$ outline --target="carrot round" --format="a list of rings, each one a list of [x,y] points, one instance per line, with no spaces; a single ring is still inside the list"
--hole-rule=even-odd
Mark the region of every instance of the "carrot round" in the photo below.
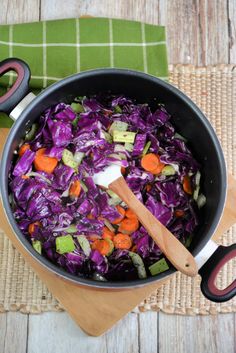
[[[130,249],[132,245],[132,241],[129,235],[120,233],[118,233],[114,238],[113,240],[115,248],[120,249]]]
[[[122,220],[119,226],[118,231],[122,233],[129,234],[131,234],[136,231],[139,227],[139,222],[137,218],[124,218],[126,219]]]
[[[107,255],[108,255],[111,249],[110,244],[104,239],[100,239],[102,240],[95,240],[93,244],[92,245],[92,249],[95,250],[99,251],[100,253],[101,254],[106,256]]]
[[[183,179],[183,188],[185,192],[191,195],[192,195],[193,192],[190,178],[188,175],[185,175]]]
[[[158,168],[162,165],[164,166],[164,164],[160,162],[160,160],[159,156],[153,153],[149,153],[142,157],[141,161],[141,165],[143,169],[152,173]]]
[[[80,195],[81,189],[81,185],[79,181],[80,180],[75,180],[77,181],[74,181],[71,185],[69,189],[69,195],[72,197],[78,197]]]
[[[26,175],[22,175],[21,178],[24,179],[29,179],[30,177]]]
[[[132,218],[130,219],[134,218],[137,218],[137,216],[131,209],[127,209],[125,213],[125,216],[128,218]]]
[[[152,189],[152,185],[151,184],[147,184],[146,187],[146,191],[148,192]]]
[[[108,239],[107,238],[111,240],[113,240],[113,239],[115,235],[115,233],[111,231],[106,227],[104,227],[103,230],[102,238],[104,239]]]
[[[25,144],[23,144],[20,148],[18,153],[21,158],[23,155],[26,151],[26,150],[30,149],[30,145],[27,143]]]
[[[88,238],[91,242],[93,242],[100,239],[100,236],[99,236],[95,234],[91,235],[89,235]]]
[[[118,205],[116,207],[118,212],[120,213],[120,217],[119,217],[110,223],[114,224],[118,224],[123,220],[125,216],[125,212],[124,208]]]
[[[36,226],[40,226],[40,222],[39,221],[35,221],[37,222],[31,223],[28,227],[28,231],[31,236],[33,234],[35,230],[35,226],[38,225]]]
[[[133,252],[137,252],[137,246],[135,244],[133,247],[132,245],[131,251]]]
[[[160,174],[162,170],[165,166],[165,164],[160,162],[160,163],[154,170],[150,171],[152,174],[157,175],[155,174]]]
[[[94,219],[95,218],[90,212],[87,216],[88,219]]]
[[[50,174],[53,173],[54,170],[58,163],[58,160],[55,158],[46,156],[45,154],[46,148],[42,148],[38,150],[37,150],[34,161],[34,166],[37,171],[43,171]]]
[[[126,173],[126,168],[122,166],[121,169],[122,176],[123,175],[127,174]]]
[[[185,213],[183,210],[175,210],[174,215],[177,217],[183,217]]]

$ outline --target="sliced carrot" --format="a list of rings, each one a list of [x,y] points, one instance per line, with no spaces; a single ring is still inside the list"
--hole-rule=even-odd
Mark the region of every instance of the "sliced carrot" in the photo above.
[[[126,218],[122,220],[119,226],[118,231],[125,234],[131,234],[136,231],[139,227],[139,222],[137,218]]]
[[[115,235],[115,233],[111,231],[106,227],[104,227],[103,230],[102,238],[104,239],[109,238],[107,239],[113,240],[113,239]]]
[[[159,156],[153,153],[149,153],[142,157],[141,161],[141,165],[145,170],[150,172],[156,169],[160,163],[160,161]]]
[[[99,236],[95,234],[93,235],[88,236],[88,239],[93,242],[100,239],[100,236]]]
[[[108,255],[111,250],[110,244],[104,239],[100,239],[102,240],[96,240],[92,245],[92,249],[95,250],[99,251],[100,253],[100,254],[104,255]]]
[[[119,217],[110,223],[114,224],[118,224],[123,220],[125,216],[125,212],[124,208],[118,205],[116,207],[118,212],[120,213],[120,217]]]
[[[137,246],[135,244],[131,249],[132,252],[136,252],[137,250]]]
[[[183,181],[183,188],[185,192],[191,195],[193,192],[192,188],[191,183],[190,177],[187,175],[185,175]]]
[[[146,191],[148,192],[152,189],[152,185],[151,184],[147,184],[146,187]]]
[[[121,171],[122,175],[125,175],[126,173],[126,168],[125,167],[121,167]]]
[[[183,210],[175,210],[174,215],[177,217],[183,217],[185,213]]]
[[[81,185],[79,180],[75,180],[71,185],[69,189],[69,195],[72,197],[78,197],[80,195],[81,189]]]
[[[30,177],[26,175],[22,175],[21,178],[24,179],[29,179]]]
[[[58,160],[55,158],[46,156],[45,154],[46,148],[42,148],[38,150],[37,150],[34,161],[34,165],[35,169],[39,171],[43,171],[50,174],[53,173],[54,170],[58,163]]]
[[[131,209],[127,209],[125,215],[127,218],[132,218],[130,219],[134,218],[137,218],[137,216]]]
[[[28,231],[31,236],[33,233],[34,233],[36,224],[38,226],[40,226],[41,225],[39,221],[35,221],[37,222],[31,223],[28,227]]]
[[[90,212],[87,216],[88,219],[94,219],[94,217]]]
[[[150,172],[155,175],[160,174],[162,170],[165,166],[165,164],[160,162],[161,163],[157,166],[158,167],[153,170],[151,171]]]
[[[20,148],[18,153],[20,157],[23,156],[23,155],[26,151],[27,150],[31,149],[30,148],[30,146],[27,142],[26,144],[23,144]]]
[[[130,249],[132,245],[132,240],[129,235],[120,233],[118,233],[114,238],[113,240],[115,248],[120,249]]]

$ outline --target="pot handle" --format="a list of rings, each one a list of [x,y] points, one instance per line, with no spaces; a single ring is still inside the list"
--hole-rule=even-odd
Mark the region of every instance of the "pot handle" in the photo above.
[[[11,70],[14,70],[17,74],[17,78],[15,82],[11,88],[4,95],[0,97],[0,111],[5,113],[9,115],[10,113],[23,98],[25,97],[29,90],[29,82],[31,74],[29,66],[25,62],[20,59],[14,58],[10,58],[4,60],[0,62],[0,77]]]
[[[216,277],[223,265],[227,263],[230,260],[236,257],[236,244],[233,244],[227,247],[223,246],[219,246],[205,264],[201,268],[198,273],[202,276],[201,286],[201,290],[205,297],[212,301],[217,302],[224,302],[229,300],[236,295],[236,279],[227,287],[221,290],[216,287],[215,282]]]

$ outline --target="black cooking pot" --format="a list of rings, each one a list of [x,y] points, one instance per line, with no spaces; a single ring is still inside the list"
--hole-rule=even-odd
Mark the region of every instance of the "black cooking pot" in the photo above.
[[[203,191],[208,201],[202,211],[202,222],[195,234],[190,250],[196,259],[202,279],[201,288],[204,295],[211,300],[220,302],[228,300],[236,294],[236,280],[228,287],[220,291],[214,284],[215,278],[220,268],[230,259],[236,256],[236,244],[226,247],[216,245],[211,238],[219,222],[225,203],[227,179],[225,163],[221,147],[212,127],[204,115],[192,101],[180,91],[171,85],[155,77],[139,72],[120,69],[101,69],[84,72],[66,78],[52,85],[36,97],[32,93],[28,93],[29,89],[30,70],[26,63],[18,59],[11,58],[0,62],[0,76],[11,70],[15,70],[18,76],[14,85],[4,96],[0,97],[0,110],[10,115],[15,121],[7,139],[4,149],[1,163],[0,184],[3,204],[9,221],[18,239],[31,256],[47,269],[68,280],[75,282],[80,285],[103,288],[108,290],[115,289],[123,289],[146,285],[169,276],[176,271],[173,267],[160,275],[140,280],[113,282],[100,282],[75,276],[64,271],[36,252],[19,229],[12,213],[8,195],[8,173],[14,151],[22,138],[33,122],[37,120],[42,112],[49,107],[60,102],[71,102],[75,96],[89,95],[109,91],[114,94],[123,94],[135,99],[141,103],[147,103],[155,109],[157,102],[164,103],[167,109],[171,114],[177,130],[188,139],[190,147],[197,159],[202,164],[202,175]]]

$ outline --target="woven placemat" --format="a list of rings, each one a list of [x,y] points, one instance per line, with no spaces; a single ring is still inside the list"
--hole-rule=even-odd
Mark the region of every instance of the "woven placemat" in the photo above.
[[[230,172],[236,175],[236,119],[235,115],[236,93],[236,68],[231,65],[222,65],[199,68],[187,65],[169,66],[170,74],[170,82],[189,95],[206,114],[210,120],[220,138]],[[26,313],[39,313],[45,311],[59,311],[63,310],[59,303],[55,300],[45,286],[23,260],[22,256],[14,249],[5,234],[1,231],[0,236],[0,311],[12,311],[19,310]],[[151,310],[190,315],[199,314],[213,314],[219,312],[231,312],[236,311],[236,297],[228,302],[220,304],[212,303],[203,297],[199,289],[200,277],[193,279],[177,273],[174,277],[143,302],[136,310],[142,311]],[[218,277],[218,283],[220,287],[224,287],[233,280],[233,275],[236,271],[236,261],[231,261],[223,270]],[[224,234],[220,240],[224,245],[236,242],[236,226]]]

